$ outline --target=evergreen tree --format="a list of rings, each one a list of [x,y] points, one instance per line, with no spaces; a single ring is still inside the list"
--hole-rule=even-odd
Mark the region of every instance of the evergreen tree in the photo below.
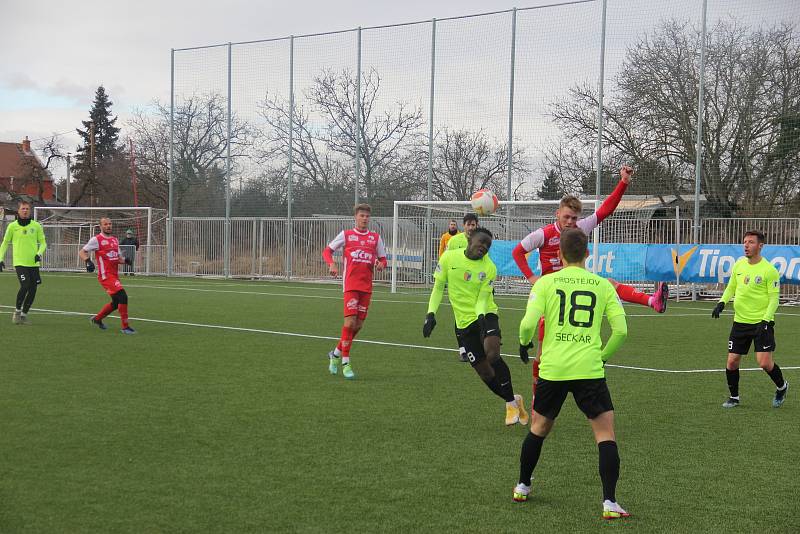
[[[541,188],[538,192],[539,199],[544,200],[558,200],[562,198],[563,194],[562,188],[555,171],[551,169],[547,173]]]
[[[75,198],[74,204],[78,203],[87,195],[96,200],[97,196],[102,192],[105,174],[118,163],[122,154],[122,148],[118,145],[120,129],[115,126],[118,117],[111,115],[111,109],[112,103],[102,85],[97,88],[88,120],[81,121],[84,129],[75,129],[83,141],[76,151],[76,161],[73,169],[76,180],[80,185],[79,193]],[[92,124],[94,141],[94,157],[92,160]]]

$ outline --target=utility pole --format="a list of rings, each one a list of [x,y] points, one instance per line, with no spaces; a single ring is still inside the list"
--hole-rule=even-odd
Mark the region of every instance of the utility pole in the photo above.
[[[69,206],[70,204],[70,193],[71,171],[71,153],[67,153],[66,158],[66,205]]]
[[[95,206],[95,183],[96,179],[95,160],[95,125],[94,121],[90,121],[90,165],[91,183],[90,206],[93,207]]]

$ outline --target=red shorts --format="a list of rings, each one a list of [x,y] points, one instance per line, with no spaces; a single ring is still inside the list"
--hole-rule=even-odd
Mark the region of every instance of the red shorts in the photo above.
[[[118,278],[114,276],[108,276],[105,280],[97,278],[101,285],[108,295],[112,295],[123,289],[122,285]]]
[[[371,298],[371,293],[359,291],[346,291],[344,294],[344,315],[345,317],[357,315],[359,319],[363,320],[366,318]]]
[[[540,344],[543,342],[545,333],[545,328],[544,317],[539,318],[538,329],[538,340]]]

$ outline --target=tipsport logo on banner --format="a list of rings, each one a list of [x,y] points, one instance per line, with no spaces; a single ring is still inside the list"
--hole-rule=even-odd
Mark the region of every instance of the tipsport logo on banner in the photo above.
[[[681,282],[714,283],[726,283],[734,264],[743,255],[742,245],[716,244],[690,246],[631,244],[605,244],[599,244],[597,273],[604,277],[660,281],[675,281],[679,275]],[[766,245],[761,254],[779,270],[782,283],[800,284],[800,246]],[[497,267],[498,275],[507,276],[523,276],[511,256],[517,241],[494,240],[490,252],[490,257]],[[528,264],[536,275],[540,274],[538,251],[533,251],[527,256]],[[593,257],[590,244],[590,255],[587,261],[587,268],[592,269]]]
[[[646,274],[648,279],[666,281],[674,280],[679,276],[681,281],[703,283],[726,283],[730,276],[733,266],[737,260],[744,257],[742,245],[720,244],[701,245],[676,247],[669,245],[648,245],[646,264]],[[773,264],[781,275],[781,283],[800,284],[800,246],[765,245],[762,251],[762,256]]]

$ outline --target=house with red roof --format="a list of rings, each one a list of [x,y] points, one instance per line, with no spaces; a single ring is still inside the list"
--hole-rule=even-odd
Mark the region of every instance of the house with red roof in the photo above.
[[[0,193],[6,193],[12,198],[24,196],[49,203],[55,201],[55,190],[52,176],[35,153],[31,149],[31,144],[27,136],[21,143],[11,142],[0,142]]]

